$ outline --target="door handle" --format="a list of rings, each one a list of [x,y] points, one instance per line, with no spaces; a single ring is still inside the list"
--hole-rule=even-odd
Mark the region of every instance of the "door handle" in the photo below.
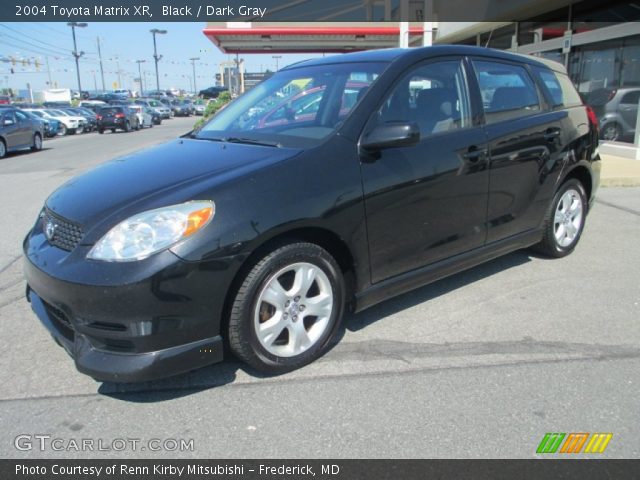
[[[545,140],[550,141],[552,141],[559,137],[562,131],[558,128],[551,128],[546,130],[545,134],[543,135]]]
[[[464,159],[471,163],[475,163],[486,160],[487,154],[488,153],[487,149],[481,149],[475,146],[468,147],[467,153],[463,155]]]

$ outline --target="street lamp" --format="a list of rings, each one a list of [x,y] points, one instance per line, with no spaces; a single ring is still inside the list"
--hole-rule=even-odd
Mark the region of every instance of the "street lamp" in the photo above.
[[[279,69],[279,64],[278,62],[281,57],[282,59],[282,55],[273,55],[272,58],[275,59],[276,63],[276,71],[280,70]]]
[[[150,34],[151,32],[153,37],[154,53],[155,66],[156,76],[157,90],[160,90],[159,83],[158,63],[162,56],[162,55],[158,56],[157,52],[156,37],[157,34],[166,34],[168,30],[155,29],[155,28],[150,30]]]
[[[141,64],[146,62],[146,60],[142,59],[140,60],[136,60],[136,62],[138,65],[139,72],[140,92],[140,96],[144,96],[143,80],[142,77]]]
[[[79,54],[77,48],[76,36],[75,32],[75,28],[84,28],[88,26],[88,23],[69,22],[66,24],[72,28],[72,33],[74,46],[74,50],[72,53],[75,59],[77,76],[78,88],[79,94],[81,98],[82,94],[82,91],[80,74],[79,63],[79,58],[85,54],[82,50]]]
[[[189,59],[192,63],[193,71],[193,89],[194,93],[197,93],[196,80],[195,61],[197,61],[201,59],[198,57],[194,57]]]

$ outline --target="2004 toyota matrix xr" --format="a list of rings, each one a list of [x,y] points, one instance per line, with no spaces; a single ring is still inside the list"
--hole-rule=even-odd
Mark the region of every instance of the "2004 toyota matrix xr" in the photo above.
[[[173,141],[114,160],[67,182],[50,196],[24,243],[27,295],[36,314],[82,372],[102,381],[134,382],[178,374],[222,360],[225,342],[236,356],[255,368],[268,373],[286,372],[311,362],[327,349],[337,331],[346,305],[356,312],[385,299],[517,249],[532,246],[553,257],[567,256],[577,245],[599,181],[597,118],[582,102],[561,65],[530,57],[473,47],[439,46],[415,49],[370,51],[312,60],[288,66],[231,103],[200,128]]]

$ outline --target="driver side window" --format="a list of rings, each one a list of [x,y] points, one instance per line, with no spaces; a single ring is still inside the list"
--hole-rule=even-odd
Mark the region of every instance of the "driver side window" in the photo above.
[[[378,113],[378,123],[399,122],[416,122],[420,129],[420,133],[422,138],[435,134],[467,127],[471,125],[470,104],[465,80],[463,67],[460,61],[452,60],[431,63],[414,68],[400,80],[383,104]]]

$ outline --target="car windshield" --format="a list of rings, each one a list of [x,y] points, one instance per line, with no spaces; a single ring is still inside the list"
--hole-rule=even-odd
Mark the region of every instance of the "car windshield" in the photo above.
[[[345,63],[295,68],[282,70],[240,97],[219,112],[195,134],[195,138],[214,140],[234,139],[296,147],[308,147],[319,143],[339,127],[369,87],[386,67],[387,63]]]
[[[148,104],[152,107],[158,107],[163,105],[159,102],[154,100],[153,101],[149,101]]]
[[[44,113],[40,111],[30,111],[28,112],[39,117],[44,117]]]

